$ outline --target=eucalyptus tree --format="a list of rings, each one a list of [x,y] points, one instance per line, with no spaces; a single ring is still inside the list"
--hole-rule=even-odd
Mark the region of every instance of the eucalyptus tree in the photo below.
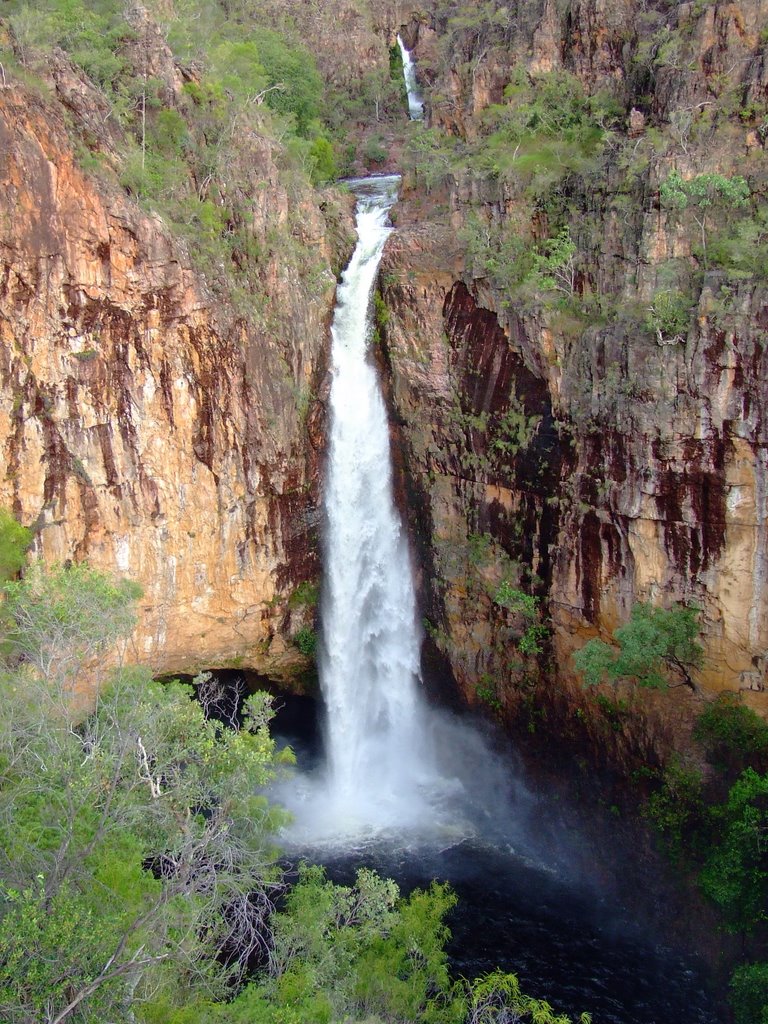
[[[282,886],[270,835],[282,819],[258,791],[274,776],[281,759],[268,732],[269,697],[256,693],[245,701],[240,729],[206,718],[192,687],[154,682],[145,670],[117,668],[87,714],[76,696],[84,667],[131,630],[134,587],[111,582],[84,566],[32,571],[23,582],[5,585],[4,657],[0,694],[4,709],[0,733],[0,1019],[15,1024],[135,1020],[138,1010],[203,991],[210,998],[223,995],[251,953],[267,945],[273,898]]]

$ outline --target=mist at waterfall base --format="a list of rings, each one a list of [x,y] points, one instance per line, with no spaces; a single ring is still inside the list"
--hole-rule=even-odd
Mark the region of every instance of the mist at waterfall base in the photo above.
[[[488,726],[436,709],[429,714],[433,738],[442,741],[443,765],[455,774],[455,806],[438,806],[444,825],[437,818],[389,830],[332,835],[332,828],[322,828],[316,837],[303,827],[286,835],[284,847],[290,865],[302,859],[323,864],[332,880],[348,885],[363,865],[397,881],[404,895],[437,879],[450,882],[459,900],[447,921],[453,936],[447,947],[454,975],[472,978],[497,968],[516,973],[525,992],[548,1000],[557,1010],[575,1017],[585,1009],[597,1024],[719,1024],[702,964],[657,940],[653,921],[637,919],[637,903],[648,901],[650,918],[656,916],[652,901],[665,899],[638,880],[631,847],[581,831],[589,818],[554,792],[534,793],[524,784],[521,766],[502,738],[486,731]],[[322,778],[326,758],[321,709],[311,698],[283,697],[273,732],[296,751],[301,784],[315,773]],[[621,897],[621,878],[636,889],[631,906]]]
[[[404,893],[435,878],[451,881],[460,902],[449,923],[455,936],[449,949],[456,973],[471,977],[497,966],[518,973],[526,990],[570,1013],[593,1011],[596,1024],[661,1024],[668,1021],[714,1024],[703,983],[693,967],[655,944],[606,891],[604,870],[593,865],[594,851],[556,802],[529,791],[509,751],[502,751],[468,721],[429,706],[421,699],[419,675],[420,638],[407,542],[393,498],[388,419],[375,370],[369,355],[371,298],[382,249],[391,229],[387,213],[396,196],[397,176],[350,182],[357,197],[358,245],[340,284],[332,331],[329,452],[325,484],[324,584],[321,598],[322,624],[318,660],[325,715],[319,728],[313,716],[292,713],[303,701],[287,697],[275,731],[295,748],[299,768],[271,794],[294,815],[281,840],[288,860],[322,862],[335,880],[350,881],[359,866],[369,866],[398,881]]]

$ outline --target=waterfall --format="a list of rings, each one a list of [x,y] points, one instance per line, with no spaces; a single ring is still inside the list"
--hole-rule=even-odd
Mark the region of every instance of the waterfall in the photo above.
[[[299,773],[274,789],[274,796],[293,814],[293,824],[284,832],[283,841],[300,847],[341,844],[345,849],[386,837],[398,841],[455,843],[476,832],[479,822],[509,821],[509,802],[500,813],[496,808],[509,791],[509,783],[479,734],[422,702],[420,687],[420,634],[407,540],[394,500],[387,412],[369,349],[372,333],[372,294],[384,244],[392,230],[387,217],[396,198],[399,176],[384,176],[350,181],[357,200],[357,247],[338,287],[332,330],[329,446],[324,493],[324,564],[318,668],[325,709],[325,758],[323,766]]]
[[[372,293],[384,244],[392,229],[388,224],[388,211],[396,199],[398,176],[364,179],[351,183],[357,198],[357,246],[339,287],[332,328],[332,379],[330,395],[330,439],[325,490],[326,526],[321,648],[319,660],[320,680],[327,711],[327,783],[334,802],[348,816],[386,822],[402,815],[402,799],[408,798],[425,773],[420,698],[418,688],[420,643],[408,546],[393,496],[388,419],[375,368],[369,357]]]
[[[409,113],[411,120],[422,120],[424,115],[423,110],[423,101],[416,77],[415,66],[410,53],[406,48],[400,35],[398,33],[397,42],[402,56],[404,75],[408,99]]]

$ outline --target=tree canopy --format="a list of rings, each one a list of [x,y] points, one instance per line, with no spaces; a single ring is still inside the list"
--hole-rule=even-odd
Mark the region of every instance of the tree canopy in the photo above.
[[[448,886],[436,883],[403,899],[395,882],[362,869],[351,886],[333,885],[318,866],[304,866],[290,888],[279,865],[275,837],[286,816],[264,796],[264,788],[293,756],[278,750],[269,733],[271,699],[262,692],[247,697],[238,716],[206,717],[205,676],[199,687],[154,681],[146,670],[115,661],[86,711],[78,694],[91,669],[133,629],[135,585],[108,579],[84,564],[46,570],[35,565],[21,581],[6,583],[0,671],[0,919],[0,1018],[8,1024],[303,1024],[410,1022],[414,1024],[501,1024],[511,1020],[567,1024],[546,1002],[524,996],[514,975],[495,974],[475,982],[455,981],[448,971],[446,915],[456,901]]]
[[[668,610],[639,602],[633,607],[629,622],[613,631],[614,643],[610,645],[598,639],[593,639],[573,655],[576,667],[583,675],[586,685],[590,686],[606,681],[629,680],[643,687],[665,689],[671,686],[683,684],[696,689],[691,672],[702,664],[703,649],[697,640],[699,630],[697,609],[680,605]]]

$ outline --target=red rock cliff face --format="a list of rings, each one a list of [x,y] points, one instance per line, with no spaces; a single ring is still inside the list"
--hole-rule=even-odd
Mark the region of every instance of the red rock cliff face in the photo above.
[[[763,139],[750,130],[749,115],[693,131],[686,113],[720,103],[723,73],[739,95],[767,100],[762,33],[768,23],[768,9],[761,3],[682,5],[664,15],[674,45],[643,82],[645,114],[634,108],[644,18],[636,4],[571,3],[563,7],[546,1],[522,9],[500,4],[491,35],[469,28],[454,38],[453,60],[439,46],[450,27],[439,3],[410,24],[423,72],[431,83],[430,121],[471,142],[483,108],[503,101],[504,88],[520,68],[534,76],[562,67],[578,78],[588,93],[612,83],[627,111],[624,133],[642,144],[651,121],[664,136],[636,174],[629,201],[616,199],[626,185],[626,171],[606,160],[603,180],[586,196],[572,190],[571,234],[581,252],[589,248],[589,217],[599,221],[599,241],[581,265],[573,291],[612,294],[617,312],[585,328],[519,304],[468,257],[463,234],[471,218],[493,230],[520,222],[520,198],[513,187],[472,169],[449,173],[432,199],[434,225],[411,226],[418,196],[406,200],[383,266],[384,297],[393,314],[386,330],[395,402],[417,507],[422,557],[433,573],[423,596],[432,638],[448,659],[466,700],[490,703],[504,714],[529,713],[534,701],[559,709],[560,726],[601,731],[602,745],[651,757],[681,741],[706,697],[728,688],[764,714],[765,661],[768,644],[765,426],[767,293],[753,278],[726,284],[722,271],[707,267],[697,277],[690,327],[674,342],[643,329],[622,310],[648,311],[672,261],[701,270],[693,236],[659,203],[659,185],[674,167],[684,173],[748,174],[758,190],[764,178]],[[608,636],[639,599],[669,606],[678,600],[700,606],[707,663],[695,678],[701,692],[622,693],[633,716],[608,728],[575,676],[570,654],[593,634]],[[519,649],[526,622],[491,601],[502,577],[539,596],[552,627],[553,667],[546,669]]]
[[[273,674],[289,673],[298,659],[285,640],[302,622],[284,603],[297,583],[317,573],[317,454],[322,442],[322,407],[315,397],[322,379],[334,284],[325,222],[313,194],[282,187],[268,142],[254,138],[248,145],[255,188],[254,229],[258,235],[277,230],[315,256],[312,271],[283,252],[270,257],[253,289],[264,297],[259,327],[222,307],[158,217],[145,214],[118,189],[85,176],[75,163],[59,107],[16,85],[0,90],[0,450],[0,502],[38,530],[33,553],[49,561],[86,558],[95,567],[137,580],[145,588],[133,654],[158,672],[190,672],[202,666],[242,665]]]

